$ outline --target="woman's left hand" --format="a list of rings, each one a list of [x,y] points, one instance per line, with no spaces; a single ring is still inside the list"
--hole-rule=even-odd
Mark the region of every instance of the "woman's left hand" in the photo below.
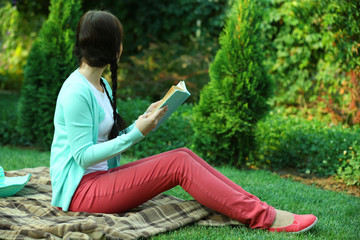
[[[156,110],[156,108],[161,101],[160,99],[159,101],[152,103],[148,108],[145,113],[151,113],[155,108]]]
[[[150,131],[156,127],[159,121],[164,115],[168,109],[167,106],[165,106],[154,112],[156,113],[152,114],[146,113],[144,114],[139,116],[139,117],[135,123],[136,126],[143,135],[146,136]]]

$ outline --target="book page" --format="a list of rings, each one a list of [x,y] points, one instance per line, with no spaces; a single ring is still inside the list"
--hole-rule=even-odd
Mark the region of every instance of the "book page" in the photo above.
[[[177,85],[177,87],[181,88],[182,91],[187,91],[187,89],[184,81],[180,81]]]

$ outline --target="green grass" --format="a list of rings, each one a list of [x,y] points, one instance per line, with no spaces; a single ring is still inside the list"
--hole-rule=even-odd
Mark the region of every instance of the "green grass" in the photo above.
[[[43,166],[50,167],[50,152],[46,151],[42,152],[34,149],[26,148],[20,148],[5,146],[0,146],[0,164],[4,169],[6,171],[14,170],[24,168],[31,168],[36,167]]]
[[[297,235],[282,233],[269,233],[265,231],[238,227],[207,227],[192,225],[186,226],[177,230],[155,236],[151,239],[244,239],[328,239],[340,240],[349,239],[360,239],[360,198],[355,197],[340,193],[323,190],[286,179],[282,179],[277,175],[273,173],[265,171],[243,171],[229,167],[222,167],[217,169],[235,182],[242,186],[246,190],[256,195],[262,200],[277,208],[300,214],[313,213],[319,218],[319,222],[311,231]],[[32,149],[23,149],[4,146],[0,148],[0,164],[7,170],[19,169],[28,167],[49,166],[49,161],[50,153],[37,151]],[[165,193],[185,199],[191,199],[191,196],[179,187],[177,187]],[[125,158],[124,163],[133,159]]]

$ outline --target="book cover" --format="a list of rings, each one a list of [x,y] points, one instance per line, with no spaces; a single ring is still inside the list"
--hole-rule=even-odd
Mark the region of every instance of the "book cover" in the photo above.
[[[189,91],[187,89],[184,81],[180,81],[177,85],[172,86],[167,93],[162,99],[158,107],[151,112],[150,115],[151,115],[156,111],[164,106],[168,106],[168,110],[165,114],[160,120],[157,125],[153,130],[154,131],[175,111],[180,105],[184,103],[187,98],[191,95]]]

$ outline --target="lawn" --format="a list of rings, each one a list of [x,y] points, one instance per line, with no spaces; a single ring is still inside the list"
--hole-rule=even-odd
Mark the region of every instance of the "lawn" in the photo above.
[[[342,193],[327,191],[282,178],[272,172],[264,171],[250,171],[240,170],[230,167],[219,167],[218,170],[234,181],[239,184],[246,190],[258,196],[260,199],[277,208],[301,214],[312,213],[316,215],[319,219],[318,223],[311,231],[298,235],[282,233],[269,233],[265,231],[245,228],[233,227],[204,227],[192,225],[173,231],[155,236],[151,239],[322,239],[332,239],[337,240],[352,239],[360,239],[360,198],[347,195]],[[12,170],[29,167],[45,166],[49,166],[49,152],[42,152],[37,150],[0,146],[0,164],[7,170]],[[192,199],[189,195],[178,186],[166,193],[185,199]],[[124,162],[132,161],[133,159],[124,157]]]

